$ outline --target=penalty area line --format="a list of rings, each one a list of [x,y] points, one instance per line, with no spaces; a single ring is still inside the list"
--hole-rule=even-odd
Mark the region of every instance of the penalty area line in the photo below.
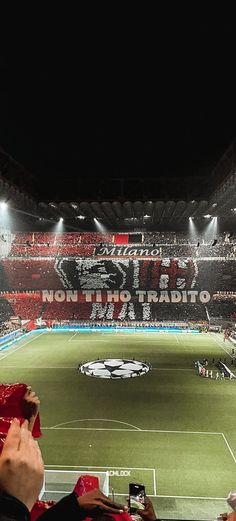
[[[151,468],[139,467],[115,466],[112,465],[108,466],[95,466],[83,465],[85,466],[77,465],[46,465],[45,463],[45,469],[46,467],[61,468],[66,468],[85,469],[108,469],[127,470],[139,470],[152,471],[152,472],[156,469]]]
[[[195,496],[180,496],[172,495],[174,496],[168,495],[156,495],[148,494],[149,497],[156,498],[182,499],[201,500],[214,500],[224,501],[226,500],[224,496],[224,498],[216,497]],[[127,492],[125,493],[116,493],[113,495],[118,496],[127,496]]]
[[[185,499],[204,500],[225,501],[225,498],[214,497],[210,497],[190,496],[178,496],[162,495],[152,494],[148,494],[149,497],[156,498],[178,499]],[[69,494],[68,490],[66,491],[49,490],[45,490],[45,493],[48,494],[52,493],[55,494]],[[113,495],[117,496],[127,496],[127,492],[123,493],[116,493]],[[109,494],[110,498],[112,495],[110,494]]]
[[[234,463],[236,463],[236,459],[232,449],[231,448],[229,442],[227,440],[225,435],[223,434],[225,433],[221,433],[225,443],[234,461]]]
[[[222,432],[215,432],[193,431],[188,431],[168,430],[146,429],[137,429],[137,430],[133,428],[132,429],[120,428],[104,428],[82,427],[42,427],[42,430],[52,430],[54,431],[59,430],[57,431],[64,430],[74,430],[97,431],[115,431],[122,432],[122,431],[126,432],[145,433],[161,433],[186,434],[190,435],[194,434],[201,435],[215,435],[222,436]]]

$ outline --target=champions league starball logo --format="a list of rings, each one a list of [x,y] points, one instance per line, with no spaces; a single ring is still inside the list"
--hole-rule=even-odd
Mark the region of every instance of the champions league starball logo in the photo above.
[[[98,378],[109,379],[117,379],[132,378],[145,375],[151,370],[151,366],[148,363],[134,360],[126,359],[102,359],[93,361],[80,365],[79,370],[84,375]]]

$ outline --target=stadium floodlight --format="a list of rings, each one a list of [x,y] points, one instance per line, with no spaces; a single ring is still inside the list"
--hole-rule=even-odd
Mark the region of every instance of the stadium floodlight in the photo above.
[[[103,234],[107,233],[107,230],[105,226],[100,222],[103,219],[99,218],[95,218],[94,216],[94,219],[95,225],[98,231]]]
[[[213,216],[210,214],[206,214],[202,217],[206,218],[210,218]]]
[[[86,217],[82,215],[78,215],[77,217],[76,215],[76,219],[78,219],[82,220],[86,218]]]
[[[64,218],[63,220],[63,217],[60,217],[59,220],[59,222],[63,222]]]
[[[7,203],[5,201],[1,201],[0,203],[0,207],[1,209],[5,209],[7,207]]]

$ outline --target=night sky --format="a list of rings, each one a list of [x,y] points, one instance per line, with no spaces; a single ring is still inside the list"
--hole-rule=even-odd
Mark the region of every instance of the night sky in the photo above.
[[[189,183],[192,176],[208,175],[236,134],[235,86],[234,73],[234,23],[191,23],[173,28],[168,20],[160,32],[162,24],[145,25],[145,29],[139,24],[127,25],[94,32],[92,28],[74,45],[59,39],[53,45],[43,46],[40,41],[35,45],[26,44],[24,48],[16,46],[11,51],[3,49],[0,57],[1,75],[1,86],[0,145],[30,172],[25,188],[41,199],[54,200],[79,199],[84,188],[101,197],[109,196],[105,189],[106,179],[119,178],[137,178],[145,182],[145,178],[156,178],[157,193],[152,196],[158,198],[158,178],[185,176]]]

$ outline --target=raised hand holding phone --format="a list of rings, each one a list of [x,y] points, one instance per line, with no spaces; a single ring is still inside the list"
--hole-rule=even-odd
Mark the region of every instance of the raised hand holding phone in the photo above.
[[[146,496],[145,495],[144,505],[144,509],[139,509],[135,512],[145,521],[156,521],[157,518],[155,513],[153,505],[150,499]]]
[[[144,503],[145,505],[145,488],[143,484],[131,483],[129,485],[129,504],[130,514],[135,513],[139,509],[143,509],[145,508]]]

